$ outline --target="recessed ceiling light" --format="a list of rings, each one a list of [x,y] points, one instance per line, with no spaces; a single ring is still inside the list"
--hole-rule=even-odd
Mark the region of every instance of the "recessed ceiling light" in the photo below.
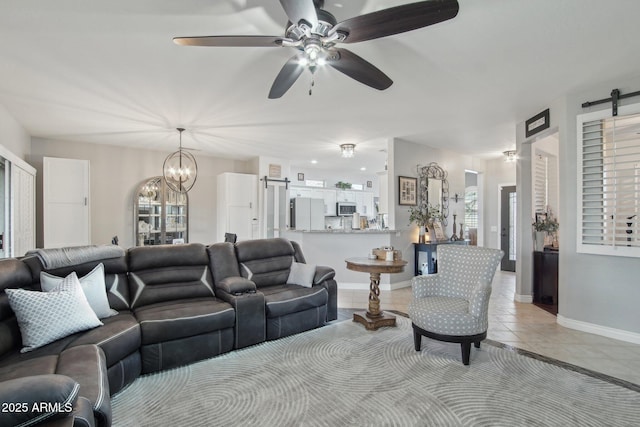
[[[334,7],[338,8],[342,8],[343,6],[343,4],[341,3],[334,3]]]
[[[366,167],[361,167],[360,169],[361,171],[365,171],[366,169]]]
[[[318,161],[314,159],[315,160],[311,160],[312,165],[313,164],[317,164],[318,162]]]

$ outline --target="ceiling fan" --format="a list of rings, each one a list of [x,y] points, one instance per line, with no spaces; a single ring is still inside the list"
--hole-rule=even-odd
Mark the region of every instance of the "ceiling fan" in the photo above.
[[[393,82],[390,78],[372,64],[347,49],[336,47],[339,43],[354,43],[384,37],[417,29],[451,19],[457,15],[459,8],[457,0],[431,0],[402,5],[362,15],[339,22],[332,14],[323,9],[325,0],[279,0],[289,20],[283,36],[218,36],[176,37],[172,40],[179,45],[221,47],[291,47],[298,51],[287,61],[277,76],[269,92],[269,99],[281,98],[307,67],[313,74],[318,66],[326,64],[363,84],[379,90],[387,89]]]

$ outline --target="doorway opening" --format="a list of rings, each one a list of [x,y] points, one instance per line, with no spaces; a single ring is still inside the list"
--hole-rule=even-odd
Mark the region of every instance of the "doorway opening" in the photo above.
[[[516,233],[517,227],[516,218],[517,207],[516,186],[502,186],[500,189],[500,219],[501,229],[500,248],[505,254],[501,262],[501,270],[506,271],[515,272],[516,262]]]

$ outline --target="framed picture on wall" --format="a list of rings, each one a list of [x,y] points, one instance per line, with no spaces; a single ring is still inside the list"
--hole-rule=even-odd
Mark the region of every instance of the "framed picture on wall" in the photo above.
[[[417,205],[417,178],[409,177],[399,176],[399,205],[404,205],[413,206]]]
[[[298,181],[304,181],[305,177],[304,179],[304,173],[298,173],[297,176]]]

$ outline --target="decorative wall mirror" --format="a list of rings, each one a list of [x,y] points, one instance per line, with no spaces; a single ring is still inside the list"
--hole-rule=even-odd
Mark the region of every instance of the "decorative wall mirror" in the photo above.
[[[427,208],[431,205],[432,207],[439,206],[442,217],[442,224],[446,226],[449,213],[449,186],[447,178],[447,172],[436,163],[433,162],[425,166],[417,165],[418,180],[420,195],[420,204]]]

